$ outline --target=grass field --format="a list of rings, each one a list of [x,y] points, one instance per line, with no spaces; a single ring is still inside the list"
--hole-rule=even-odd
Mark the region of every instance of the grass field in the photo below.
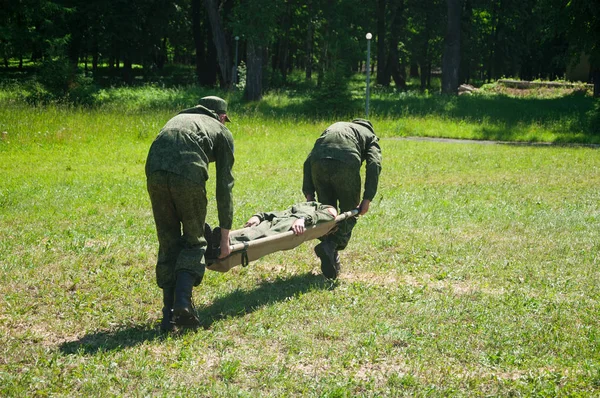
[[[308,396],[331,397],[372,396],[600,396],[599,257],[600,237],[600,158],[598,149],[587,147],[488,145],[406,140],[407,136],[520,139],[526,131],[532,136],[521,140],[596,143],[597,138],[582,127],[594,103],[588,98],[576,96],[524,100],[507,96],[445,100],[432,96],[409,96],[405,112],[381,97],[374,105],[373,123],[380,134],[384,160],[379,190],[368,214],[360,219],[349,247],[341,255],[343,272],[335,284],[323,279],[311,241],[291,251],[276,253],[225,274],[209,272],[193,295],[203,327],[196,332],[162,336],[158,331],[162,296],[153,279],[157,245],[143,171],[146,153],[155,135],[188,94],[155,92],[142,101],[134,96],[97,109],[27,106],[6,100],[0,110],[0,130],[9,132],[0,147],[0,396]],[[235,225],[239,226],[256,210],[280,210],[301,199],[301,165],[318,134],[331,121],[296,114],[294,98],[272,95],[261,104],[245,104],[232,97],[231,128],[236,141]],[[210,201],[209,223],[216,224],[215,201]],[[555,104],[553,121],[548,119],[547,104]],[[529,109],[526,113],[511,114],[512,109]],[[214,195],[213,177],[208,190]]]

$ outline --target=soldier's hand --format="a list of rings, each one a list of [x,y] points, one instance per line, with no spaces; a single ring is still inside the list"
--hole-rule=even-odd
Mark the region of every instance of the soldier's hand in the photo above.
[[[221,259],[225,258],[231,254],[231,247],[228,245],[224,246],[223,245],[220,249],[220,252],[218,258]]]
[[[229,239],[230,230],[228,229],[221,228],[221,236],[220,249],[220,253],[218,257],[219,259],[223,259],[231,254],[231,251]]]
[[[370,203],[372,201],[365,199],[363,199],[363,200],[359,206],[358,208],[359,210],[359,215],[363,215],[367,213],[369,209]]]
[[[304,233],[305,231],[305,222],[303,218],[298,218],[294,223],[291,228],[295,235],[300,235]]]
[[[251,227],[256,226],[260,224],[260,219],[256,216],[252,216],[246,223],[244,226],[245,227]]]

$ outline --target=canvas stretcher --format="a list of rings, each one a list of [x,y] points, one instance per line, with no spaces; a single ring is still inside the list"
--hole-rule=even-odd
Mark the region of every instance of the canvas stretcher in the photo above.
[[[296,236],[292,230],[279,234],[257,239],[252,241],[236,244],[231,246],[231,254],[227,257],[211,264],[206,266],[208,270],[220,272],[227,272],[232,268],[239,265],[245,266],[254,261],[264,256],[275,252],[292,249],[307,241],[319,238],[327,234],[340,222],[358,214],[358,210],[355,209],[338,215],[334,220],[309,226],[304,233]]]

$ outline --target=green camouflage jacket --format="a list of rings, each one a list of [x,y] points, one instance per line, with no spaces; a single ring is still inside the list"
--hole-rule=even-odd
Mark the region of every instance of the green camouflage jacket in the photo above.
[[[233,204],[232,191],[234,183],[232,172],[234,161],[234,145],[232,133],[219,121],[217,113],[199,105],[193,108],[186,109],[168,121],[152,144],[148,154],[145,171],[147,176],[154,171],[162,170],[177,174],[197,183],[204,184],[209,177],[208,172],[208,164],[213,161],[216,165],[216,195],[219,223],[222,228],[231,229],[233,218]]]
[[[314,146],[304,165],[304,182],[312,182],[310,161],[326,158],[335,159],[360,168],[363,162],[366,162],[365,185],[363,199],[373,200],[377,190],[382,158],[379,140],[374,131],[362,125],[349,122],[337,122],[327,128],[316,141]],[[306,192],[312,191],[307,187],[302,190]]]

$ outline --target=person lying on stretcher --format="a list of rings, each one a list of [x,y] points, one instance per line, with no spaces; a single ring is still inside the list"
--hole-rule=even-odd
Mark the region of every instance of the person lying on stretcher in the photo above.
[[[269,236],[275,235],[292,230],[296,236],[304,233],[307,227],[321,223],[334,220],[338,214],[336,208],[315,201],[296,203],[284,211],[262,212],[256,213],[245,223],[244,228],[230,231],[230,245],[234,245],[238,243],[248,242]],[[220,251],[219,244],[220,230],[218,226],[211,232],[208,223],[205,227],[205,234],[208,244],[205,258],[208,265],[216,261]]]

